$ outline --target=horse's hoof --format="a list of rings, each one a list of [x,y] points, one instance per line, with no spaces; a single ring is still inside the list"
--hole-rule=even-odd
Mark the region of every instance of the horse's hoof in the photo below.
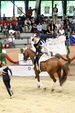
[[[55,89],[51,89],[51,92],[55,91],[53,90]]]
[[[62,87],[60,85],[58,92],[61,93],[62,91]]]
[[[42,88],[44,89],[45,92],[46,90],[46,88]]]
[[[40,88],[40,86],[37,87]]]

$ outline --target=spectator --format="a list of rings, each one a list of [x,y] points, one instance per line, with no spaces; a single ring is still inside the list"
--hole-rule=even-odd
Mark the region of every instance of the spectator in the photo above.
[[[61,26],[62,24],[63,26],[63,22],[62,17],[59,22]]]
[[[4,33],[4,35],[8,36],[8,28],[5,22],[4,24],[2,32]]]
[[[18,24],[20,27],[20,32],[22,32],[23,21],[22,20],[20,16],[18,19]]]
[[[50,28],[51,31],[54,31],[55,29],[55,23],[54,25],[53,21],[51,21]]]
[[[65,31],[66,36],[68,32],[70,33],[71,32],[70,27],[69,25],[68,25]]]
[[[9,48],[9,43],[8,43],[6,35],[5,35],[3,39],[3,48]]]
[[[22,27],[24,27],[24,22],[26,18],[24,14],[21,18],[22,22],[23,22]]]
[[[32,26],[32,32],[38,31],[37,30],[37,26],[35,22]]]
[[[32,26],[35,22],[36,23],[34,18],[32,18],[31,20],[31,24]]]
[[[9,48],[15,48],[15,38],[13,34],[11,32],[8,39],[9,44]]]
[[[11,22],[10,22],[8,26],[8,30],[14,30],[14,27]]]
[[[64,24],[67,26],[66,24],[70,24],[69,17],[68,19],[67,15],[64,21]]]
[[[30,20],[32,16],[32,14],[35,9],[31,9],[31,8],[30,6],[26,13],[26,15]]]
[[[8,26],[10,22],[11,21],[7,18],[5,21],[6,25]]]
[[[51,34],[50,26],[48,24],[47,29],[46,35],[47,34]]]
[[[42,24],[41,26],[40,21],[37,26],[37,29],[39,33],[42,33]]]
[[[31,22],[28,17],[24,22],[25,26],[24,25],[25,31],[26,32],[31,32],[32,26],[31,27]]]
[[[69,26],[69,21],[66,21],[65,28],[66,30],[67,26]]]
[[[16,25],[17,19],[16,18],[12,18],[11,22],[13,27],[14,26]]]
[[[0,20],[0,25],[4,26],[2,25],[4,25],[4,21],[2,17]]]
[[[45,21],[44,21],[42,25],[42,30],[44,34],[47,32],[47,25]]]
[[[0,32],[4,31],[3,30],[3,27],[1,23],[0,25]]]
[[[40,23],[42,24],[45,20],[45,18],[43,14],[42,14],[40,18]]]
[[[55,25],[57,27],[58,31],[61,26],[59,22],[59,19]]]
[[[55,27],[55,31],[54,29],[55,34],[59,35],[58,34],[58,31],[56,25]]]
[[[53,9],[53,23],[55,24],[57,20],[58,10],[56,3],[55,6]]]
[[[47,25],[50,25],[51,23],[50,17],[48,16],[46,20]]]
[[[33,32],[37,30],[37,26],[34,18],[31,19],[31,20],[32,32]]]
[[[17,21],[15,28],[14,26],[15,34],[16,38],[20,39],[20,25],[19,27],[18,23]]]
[[[75,23],[74,25],[73,20],[70,25],[71,30],[72,32],[74,28],[75,30]]]
[[[63,30],[63,26],[61,26],[59,30],[59,35],[64,35],[65,33],[64,28]]]

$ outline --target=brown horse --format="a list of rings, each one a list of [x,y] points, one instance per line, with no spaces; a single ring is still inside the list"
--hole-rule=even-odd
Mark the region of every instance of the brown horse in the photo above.
[[[41,72],[46,71],[49,75],[53,81],[52,90],[53,92],[54,88],[54,84],[56,81],[56,77],[55,79],[54,73],[58,72],[57,73],[59,78],[60,87],[61,87],[63,83],[64,83],[67,78],[67,73],[68,71],[66,66],[64,65],[66,64],[62,64],[59,60],[58,58],[51,58],[45,61],[42,61],[40,64],[40,68]],[[24,48],[23,51],[24,58],[25,62],[28,58],[29,56],[33,63],[34,63],[35,52],[30,48]],[[34,65],[35,76],[36,74],[35,78],[37,81],[39,87],[42,87],[42,84],[40,82],[40,76],[39,78],[40,71],[38,71],[36,65]],[[61,70],[63,70],[63,75],[61,75]]]

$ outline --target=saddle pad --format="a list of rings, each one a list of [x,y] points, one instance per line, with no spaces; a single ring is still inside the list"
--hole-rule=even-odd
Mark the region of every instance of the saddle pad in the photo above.
[[[40,57],[39,62],[39,63],[43,61],[45,61],[51,58],[52,57],[45,55],[47,54],[44,54]]]
[[[40,57],[39,62],[39,64],[37,68],[40,72],[41,71],[40,68],[40,63],[47,60],[51,58],[51,56],[46,56],[48,55],[44,54]]]
[[[40,72],[41,71],[40,68],[40,63],[47,60],[51,58],[52,57],[48,56],[44,53],[40,58],[38,63],[37,68]]]

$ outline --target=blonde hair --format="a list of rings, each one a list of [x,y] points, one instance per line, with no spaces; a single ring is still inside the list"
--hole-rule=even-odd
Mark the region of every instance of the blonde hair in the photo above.
[[[2,67],[6,65],[4,61],[2,63]]]

